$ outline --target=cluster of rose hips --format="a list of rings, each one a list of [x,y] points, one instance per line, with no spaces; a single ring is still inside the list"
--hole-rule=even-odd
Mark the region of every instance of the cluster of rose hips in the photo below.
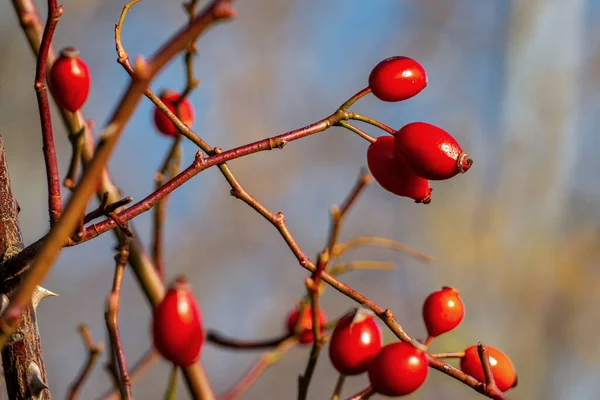
[[[472,161],[452,136],[436,126],[422,122],[413,122],[401,128],[392,136],[380,136],[369,147],[367,153],[368,166],[376,181],[385,189],[397,195],[411,198],[418,202],[429,203],[431,199],[429,180],[445,180],[470,169]],[[357,375],[367,372],[374,392],[389,396],[402,396],[413,392],[422,385],[428,375],[428,362],[425,352],[408,343],[398,342],[382,346],[381,331],[372,313],[361,308],[339,319],[333,331],[329,344],[329,357],[334,367],[343,375]],[[188,366],[197,361],[200,356],[205,334],[200,311],[189,285],[184,279],[177,279],[154,310],[152,322],[152,333],[155,346],[162,356],[177,366]],[[369,75],[369,88],[378,99],[390,102],[402,101],[418,94],[427,84],[427,75],[419,63],[407,57],[393,57],[380,62]],[[90,88],[90,74],[87,66],[74,48],[64,48],[51,68],[49,76],[50,89],[60,107],[71,112],[77,112],[86,101]],[[457,327],[464,317],[464,306],[457,290],[446,287],[428,296],[423,307],[423,317],[428,332],[427,347],[432,339]],[[496,384],[502,392],[516,386],[517,378],[512,361],[499,350],[488,346],[490,363]],[[300,343],[307,344],[313,342],[312,309],[308,306],[293,311],[288,317],[287,328],[290,335],[295,335]],[[194,110],[191,102],[174,91],[165,90],[158,97],[185,124],[191,127],[194,121]],[[483,382],[485,377],[476,346],[470,346],[460,354],[460,370]],[[156,108],[154,114],[155,125],[162,134],[172,137],[178,135],[178,129],[160,109]],[[328,320],[320,308],[318,314],[319,323],[324,326]]]
[[[390,136],[380,136],[369,147],[367,153],[367,161],[369,169],[376,180],[383,188],[397,195],[411,198],[420,203],[430,203],[431,197],[430,180],[444,180],[467,171],[472,164],[472,160],[451,135],[440,128],[424,122],[414,122],[406,125]],[[403,101],[416,95],[427,86],[427,76],[423,67],[411,58],[398,56],[386,59],[378,64],[371,72],[369,78],[369,89],[379,99],[389,102]],[[51,68],[49,78],[51,91],[60,107],[72,112],[79,110],[87,98],[90,88],[90,70],[74,48],[65,48]],[[190,128],[194,124],[195,114],[192,102],[173,90],[165,90],[158,96],[168,109]],[[170,137],[177,136],[178,130],[171,120],[158,108],[154,108],[154,122],[160,133]]]
[[[472,160],[462,149],[456,140],[447,132],[433,125],[423,122],[412,122],[399,129],[393,136],[382,136],[369,146],[367,153],[367,160],[370,171],[378,183],[385,189],[397,195],[413,198],[417,203],[430,203],[432,190],[429,185],[429,180],[445,180],[468,170],[472,164]],[[405,100],[418,94],[427,84],[427,76],[423,67],[413,59],[405,57],[392,57],[381,62],[373,69],[369,77],[369,88],[376,97],[384,101],[393,102]]]
[[[409,343],[397,342],[382,346],[381,331],[372,313],[361,308],[343,317],[337,322],[329,341],[329,356],[332,364],[339,373],[350,376],[357,375],[367,372],[371,386],[375,392],[383,395],[396,397],[412,393],[422,385],[427,377],[429,364],[425,352]],[[427,296],[423,306],[423,317],[428,334],[426,345],[429,345],[433,338],[456,328],[464,318],[464,305],[457,290],[449,287],[445,287]],[[517,376],[511,360],[502,352],[492,347],[487,347],[492,370],[497,386],[503,392],[515,386],[517,382]],[[309,343],[313,342],[312,321],[312,312],[310,307],[304,307],[300,318],[300,311],[296,309],[289,315],[287,325],[289,334],[296,334],[300,343]],[[469,347],[459,354],[461,370],[479,380],[485,382],[485,377],[476,345]],[[319,322],[323,327],[326,323],[326,316],[319,310]]]
[[[429,363],[425,352],[409,343],[397,342],[383,346],[381,331],[371,311],[360,308],[344,316],[337,322],[329,341],[329,357],[334,368],[343,375],[353,376],[367,372],[371,386],[376,393],[394,397],[410,394],[419,388],[427,378]],[[205,334],[199,307],[187,282],[181,278],[175,281],[153,313],[152,332],[155,347],[164,358],[178,366],[188,366],[197,361],[200,356]],[[464,318],[464,304],[456,289],[446,287],[432,293],[425,300],[422,312],[425,325],[428,333],[427,346],[431,343],[432,339],[457,327]],[[492,371],[498,390],[505,391],[517,385],[517,377],[514,366],[506,354],[492,347],[487,347]],[[300,344],[313,343],[312,312],[310,305],[291,311],[287,319],[288,334],[296,336]],[[486,382],[476,344],[457,354],[460,358],[460,369],[480,381]],[[324,327],[327,321],[325,314],[319,308],[318,315],[319,324]]]

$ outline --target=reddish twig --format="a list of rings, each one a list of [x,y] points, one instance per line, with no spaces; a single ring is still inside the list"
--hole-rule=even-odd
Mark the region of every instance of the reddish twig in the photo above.
[[[332,219],[328,242],[327,247],[330,253],[331,254],[339,239],[340,230],[345,217],[352,205],[355,203],[363,189],[371,182],[373,178],[367,170],[363,168],[355,184],[346,198],[339,207],[334,206],[331,210]]]
[[[260,357],[256,363],[251,367],[239,382],[238,382],[224,394],[218,397],[218,400],[233,400],[239,398],[248,388],[252,386],[261,375],[271,366],[277,363],[285,353],[298,343],[297,338],[291,337],[281,342],[276,349],[271,352],[267,353]]]
[[[129,371],[129,377],[132,384],[147,371],[158,358],[158,354],[153,347],[144,353],[144,354],[133,366]],[[117,400],[121,399],[120,390],[117,385],[117,387],[101,396],[101,400]]]
[[[374,389],[370,386],[355,394],[346,400],[367,400],[371,398],[375,393]]]
[[[115,356],[119,373],[119,386],[122,398],[126,400],[131,399],[131,384],[127,370],[127,366],[119,331],[118,318],[122,281],[125,267],[129,257],[129,252],[130,240],[125,240],[119,247],[115,259],[116,263],[113,286],[107,300],[106,323],[109,334],[111,345],[111,350]]]
[[[68,399],[72,400],[76,398],[79,390],[91,372],[97,360],[102,353],[104,348],[103,342],[95,343],[88,327],[84,324],[80,324],[78,329],[83,340],[85,346],[88,353],[86,362],[78,376],[70,387]]]
[[[246,349],[250,350],[257,349],[262,349],[276,347],[294,335],[286,334],[282,336],[270,339],[251,341],[235,339],[225,336],[215,331],[209,330],[206,335],[206,340],[209,342],[222,347],[234,349]]]
[[[62,212],[62,202],[60,190],[60,181],[56,151],[54,143],[52,124],[47,91],[46,76],[48,55],[53,35],[58,21],[63,12],[62,6],[57,6],[57,0],[48,0],[48,13],[45,27],[37,59],[35,82],[34,86],[38,103],[42,134],[43,144],[43,153],[46,166],[46,170],[48,190],[48,203],[50,223],[53,224],[58,220]]]
[[[495,380],[490,362],[488,351],[486,347],[483,343],[479,342],[477,346],[479,357],[482,364],[484,374],[485,378],[485,383],[482,383],[480,389],[481,393],[493,398],[504,399],[504,395],[497,386]]]

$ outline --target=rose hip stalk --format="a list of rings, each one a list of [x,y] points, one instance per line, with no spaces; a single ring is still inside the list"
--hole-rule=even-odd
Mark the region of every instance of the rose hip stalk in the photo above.
[[[75,48],[67,47],[62,50],[58,58],[52,66],[49,75],[49,82],[50,90],[55,100],[60,107],[71,112],[76,112],[83,106],[88,96],[90,88],[90,75],[88,67],[84,61],[79,57],[79,53]]]
[[[443,180],[448,179],[460,173],[465,173],[471,166],[473,162],[451,135],[442,129],[430,124],[422,122],[413,122],[402,127],[395,135],[395,151],[397,156],[405,161],[408,166],[420,177],[431,180]]]
[[[367,161],[369,169],[374,178],[384,189],[397,195],[412,198],[415,202],[427,204],[431,201],[431,189],[427,180],[418,176],[400,159],[394,154],[394,137],[390,136],[382,136],[369,146],[367,153]]]

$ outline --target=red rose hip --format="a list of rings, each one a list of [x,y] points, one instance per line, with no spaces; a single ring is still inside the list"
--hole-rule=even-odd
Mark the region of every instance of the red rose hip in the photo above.
[[[178,110],[177,110],[175,105],[180,98],[180,94],[174,91],[168,89],[161,92],[159,96],[160,100],[164,103],[169,110],[176,115],[183,123],[189,127],[192,127],[195,119],[195,114],[193,105],[189,99],[186,98],[180,102]],[[154,121],[157,128],[161,133],[167,136],[176,136],[179,132],[175,126],[167,116],[159,109],[155,107],[154,116]]]
[[[424,352],[407,343],[401,342],[396,342],[383,347],[379,353],[371,363],[368,369],[368,374],[371,385],[376,392],[386,396],[401,396],[409,394],[418,389],[424,382],[428,374],[428,361]]]
[[[517,376],[515,368],[512,362],[508,356],[499,350],[489,346],[486,346],[494,379],[498,389],[504,392],[516,386],[517,384]],[[481,382],[485,382],[485,377],[478,351],[477,345],[469,346],[465,351],[465,355],[461,358],[460,365],[460,369],[464,372],[470,375]]]
[[[463,319],[465,314],[463,302],[459,295],[459,291],[450,287],[444,287],[440,290],[430,294],[425,301],[423,307],[423,317],[428,333],[430,337],[435,337],[452,330],[458,326]]]
[[[404,100],[413,97],[426,87],[427,83],[427,76],[425,70],[418,62],[408,57],[396,56],[382,61],[374,67],[369,77],[369,86],[373,94],[381,100],[389,102],[395,102]]]
[[[415,202],[427,204],[431,201],[431,189],[427,180],[418,176],[400,159],[394,154],[394,137],[390,136],[381,136],[373,143],[369,147],[367,151],[367,161],[370,172],[378,183],[386,190],[399,196],[412,198]]]
[[[381,349],[381,331],[372,314],[362,309],[358,310],[341,318],[337,324],[331,336],[329,346],[329,354],[331,362],[338,372],[347,375],[357,375],[366,371],[370,363]]]
[[[91,80],[88,65],[79,57],[79,53],[75,48],[67,47],[62,50],[59,56],[51,67],[49,75],[49,82],[50,90],[55,100],[60,107],[71,112],[76,112],[84,105],[89,93]]]
[[[298,330],[298,339],[300,343],[305,344],[313,342],[314,337],[312,329],[313,325],[312,316],[312,308],[309,306],[305,306],[302,311],[302,315],[300,318],[300,312],[297,308],[289,314],[287,322],[287,327],[289,334],[293,335],[296,331],[296,327],[299,323]],[[318,317],[321,328],[327,323],[327,319],[321,308],[318,311]]]
[[[188,366],[192,364],[199,358],[204,338],[204,330],[200,311],[189,285],[185,279],[179,277],[169,289],[162,300],[155,308],[153,312],[152,330],[155,347],[163,357],[178,366]]]
[[[487,348],[490,364],[496,385],[501,391],[506,392],[507,390],[517,386],[517,373],[513,364],[509,357],[499,350],[489,346],[484,346]],[[481,382],[485,382],[485,376],[477,348],[477,345],[466,347],[465,354],[460,360],[460,370],[470,375],[474,378]]]
[[[462,149],[458,143],[449,133],[434,125],[422,122],[413,122],[402,127],[395,135],[395,150],[397,157],[403,159],[410,168],[420,177],[431,180],[444,180],[465,172],[471,167],[473,161]]]

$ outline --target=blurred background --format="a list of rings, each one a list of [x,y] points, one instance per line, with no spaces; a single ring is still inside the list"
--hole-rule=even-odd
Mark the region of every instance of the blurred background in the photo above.
[[[227,149],[303,126],[330,114],[346,99],[366,85],[369,72],[381,59],[402,54],[417,59],[429,73],[429,85],[419,96],[401,103],[384,103],[369,95],[353,109],[397,128],[411,121],[428,121],[452,133],[476,161],[469,173],[445,182],[433,182],[433,202],[425,207],[395,196],[372,183],[363,194],[347,220],[341,240],[370,234],[397,239],[437,258],[429,266],[387,249],[367,248],[348,253],[344,260],[394,261],[394,271],[357,271],[341,279],[392,312],[412,336],[425,336],[420,309],[426,295],[446,284],[458,288],[466,305],[467,317],[458,329],[435,340],[431,351],[459,351],[479,341],[506,351],[518,369],[520,386],[508,393],[512,399],[592,399],[600,397],[600,347],[598,343],[600,284],[599,136],[596,130],[600,105],[600,2],[589,0],[444,0],[298,1],[246,0],[237,2],[238,19],[215,27],[199,41],[195,70],[203,83],[191,96],[197,112],[195,131],[211,144]],[[273,227],[243,203],[230,197],[228,186],[216,168],[196,176],[170,198],[166,231],[168,278],[184,273],[190,278],[202,308],[206,325],[232,337],[257,339],[281,335],[286,315],[305,292],[303,279],[306,275]],[[347,131],[335,128],[288,145],[284,150],[261,153],[229,163],[244,187],[273,211],[283,211],[301,247],[312,257],[325,245],[331,206],[342,201],[366,161],[367,142]],[[113,235],[106,234],[95,240],[64,251],[44,285],[61,296],[42,303],[38,315],[50,385],[55,398],[63,397],[87,356],[75,327],[83,321],[91,327],[96,340],[106,341],[103,313],[113,274]],[[9,157],[11,179],[22,210],[19,216],[26,245],[47,232],[46,185],[34,84],[35,62],[9,3],[1,3],[0,14],[0,129]],[[83,112],[102,128],[129,79],[116,60],[113,29],[125,1],[63,0],[65,12],[55,32],[55,47],[76,46],[90,66],[94,86]],[[113,178],[125,194],[140,200],[154,189],[153,176],[171,142],[157,133],[151,122],[153,106],[144,98],[109,165]],[[124,26],[124,45],[131,55],[149,55],[187,20],[178,1],[146,0],[132,9]],[[120,315],[123,342],[130,367],[149,347],[149,308],[131,274],[126,275]],[[295,399],[297,376],[305,369],[309,348],[295,348],[244,395],[248,399]],[[206,345],[202,358],[216,393],[224,393],[259,357],[259,352],[233,352]],[[433,370],[427,381],[410,399],[477,399],[478,393]],[[132,387],[137,398],[162,398],[170,366],[161,360]],[[337,376],[324,351],[309,393],[311,398],[330,398]],[[182,58],[177,59],[151,84],[153,89],[183,89],[185,76]],[[102,360],[86,383],[80,398],[97,398],[111,386]],[[352,301],[330,289],[321,302],[332,319],[353,306]],[[68,165],[70,146],[54,107],[55,134],[62,177]],[[151,212],[136,218],[135,226],[145,244],[151,242]],[[366,377],[348,379],[343,394],[348,396],[366,385]],[[184,166],[191,162],[196,149],[184,142]],[[182,385],[178,397],[189,398]],[[394,338],[384,330],[385,342]]]

